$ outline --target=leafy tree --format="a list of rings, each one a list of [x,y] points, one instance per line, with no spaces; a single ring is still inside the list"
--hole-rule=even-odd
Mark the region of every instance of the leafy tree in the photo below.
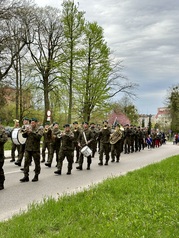
[[[66,85],[68,86],[68,123],[71,123],[72,113],[72,107],[74,106],[73,101],[73,84],[76,77],[76,66],[78,63],[79,58],[78,53],[78,49],[80,44],[81,38],[83,32],[84,24],[84,12],[78,10],[78,5],[75,5],[73,1],[68,0],[63,2],[62,18],[64,34],[65,37],[64,42],[64,46],[63,48],[64,52],[65,64],[63,68],[63,73],[64,81],[66,81]],[[62,66],[61,69],[62,71]]]
[[[44,101],[44,123],[46,120],[46,114],[48,109],[49,111],[51,104],[50,106],[49,94],[54,88],[54,83],[57,79],[56,75],[58,74],[58,70],[56,66],[57,62],[59,63],[60,56],[62,53],[62,47],[63,31],[61,23],[61,18],[60,11],[57,9],[49,7],[44,8],[46,9],[40,8],[35,9],[35,19],[32,25],[33,29],[29,29],[29,33],[28,37],[31,39],[31,43],[27,45],[35,65],[30,66],[37,70],[37,74],[34,73],[35,78],[39,83],[39,88],[43,91]],[[28,28],[28,22],[27,24],[27,30]],[[33,34],[33,39],[32,37]]]
[[[168,98],[168,105],[170,109],[171,117],[172,118],[171,127],[172,131],[177,132],[179,131],[179,85],[175,85],[177,86],[172,87],[170,90]]]

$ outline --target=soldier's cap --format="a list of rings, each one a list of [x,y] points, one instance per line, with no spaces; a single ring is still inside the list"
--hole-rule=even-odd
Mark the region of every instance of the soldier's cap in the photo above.
[[[27,117],[25,117],[21,120],[25,120],[29,121],[29,118]]]
[[[103,124],[106,123],[108,124],[108,122],[109,121],[105,120],[104,119]]]
[[[90,125],[95,125],[95,123],[93,122],[91,122]]]
[[[78,122],[76,121],[74,122],[72,123],[74,124],[78,124]]]
[[[31,123],[32,121],[37,122],[38,121],[37,118],[31,118]]]
[[[116,123],[116,125],[114,126],[120,127],[121,126],[120,123]]]
[[[70,127],[70,124],[66,124],[62,127],[67,128],[65,127]]]
[[[57,124],[58,125],[60,124],[58,122],[54,122],[53,125],[53,126]]]
[[[89,125],[89,123],[85,121],[86,122],[81,123],[84,125],[85,124]]]
[[[130,125],[128,124],[126,124],[125,127]]]
[[[45,122],[45,125],[50,125],[50,122]]]

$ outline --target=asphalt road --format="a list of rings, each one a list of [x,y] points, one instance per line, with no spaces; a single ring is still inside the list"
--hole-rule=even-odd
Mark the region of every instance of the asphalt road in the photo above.
[[[65,159],[62,174],[63,175],[56,175],[54,174],[56,162],[55,157],[51,168],[46,167],[43,162],[41,164],[41,172],[38,182],[30,182],[34,175],[34,163],[30,168],[30,181],[25,183],[20,183],[19,180],[23,177],[23,173],[18,166],[14,165],[9,159],[5,159],[4,169],[6,178],[5,183],[5,189],[0,191],[0,221],[2,221],[11,218],[13,214],[16,214],[27,209],[28,205],[34,202],[42,202],[46,198],[50,197],[57,198],[64,194],[75,193],[102,181],[106,178],[123,175],[126,173],[160,161],[171,156],[179,154],[179,146],[169,142],[166,144],[161,146],[161,147],[149,150],[146,148],[140,152],[129,154],[121,154],[121,159],[119,163],[111,163],[110,161],[108,166],[98,166],[98,154],[97,152],[91,166],[91,170],[86,170],[86,159],[84,162],[84,169],[81,171],[76,170],[77,164],[74,163],[72,173],[71,175],[66,175],[67,169],[67,163]]]

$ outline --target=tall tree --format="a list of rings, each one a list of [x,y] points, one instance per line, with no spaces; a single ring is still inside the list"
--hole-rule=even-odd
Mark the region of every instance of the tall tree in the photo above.
[[[72,107],[74,106],[73,101],[73,83],[75,79],[76,75],[76,66],[78,63],[79,58],[78,54],[78,50],[80,43],[81,37],[83,32],[84,24],[84,12],[82,12],[78,10],[78,5],[75,5],[73,1],[68,0],[63,2],[62,7],[63,5],[62,18],[63,26],[65,39],[64,40],[64,58],[66,59],[65,64],[64,70],[63,70],[66,83],[67,84],[69,89],[68,92],[69,101],[68,102],[68,123],[71,123],[72,115]]]
[[[60,11],[57,9],[49,7],[44,8],[37,8],[35,11],[35,21],[34,21],[31,29],[29,29],[29,38],[31,38],[31,43],[27,45],[35,65],[35,67],[32,65],[37,72],[36,76],[36,80],[40,79],[39,83],[39,87],[43,91],[44,97],[44,108],[45,106],[44,115],[44,123],[46,120],[47,114],[46,114],[50,107],[49,92],[53,90],[54,86],[54,83],[57,79],[56,75],[58,74],[57,63],[57,61],[59,65],[60,56],[62,53],[62,49],[63,31],[61,23],[61,18]],[[28,28],[28,21],[27,26]],[[32,37],[33,34],[33,39]]]
[[[85,28],[85,35],[82,44],[83,49],[81,51],[81,62],[77,88],[80,97],[79,98],[81,107],[81,111],[83,120],[88,121],[90,120],[91,114],[96,106],[102,106],[105,101],[109,98],[109,92],[110,88],[107,83],[110,71],[111,71],[109,60],[110,51],[107,45],[104,40],[103,33],[103,29],[96,24],[98,23],[86,23]]]

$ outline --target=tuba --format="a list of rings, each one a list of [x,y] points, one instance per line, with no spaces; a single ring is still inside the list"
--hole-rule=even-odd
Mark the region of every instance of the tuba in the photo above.
[[[123,134],[124,128],[120,126],[120,127],[118,130],[114,131],[114,134],[113,132],[110,138],[110,144],[115,144],[122,138]]]

